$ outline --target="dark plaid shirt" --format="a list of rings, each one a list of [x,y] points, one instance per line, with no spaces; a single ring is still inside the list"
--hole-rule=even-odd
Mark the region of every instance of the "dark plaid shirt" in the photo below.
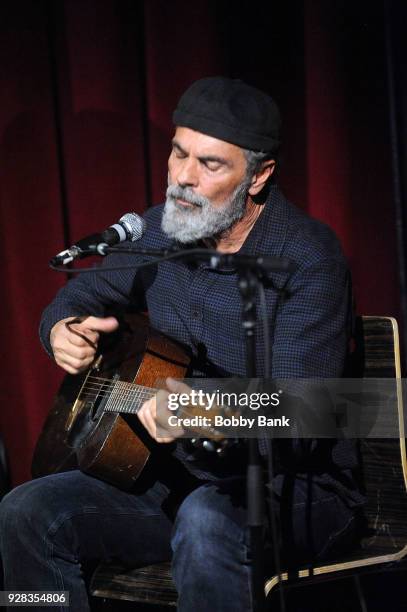
[[[272,274],[270,278],[275,286],[287,288],[289,299],[281,300],[272,286],[266,287],[265,294],[269,318],[271,351],[271,374],[273,378],[291,378],[338,377],[342,375],[347,344],[348,323],[350,314],[350,279],[347,265],[337,238],[327,226],[309,217],[286,200],[274,185],[262,212],[241,248],[240,253],[286,257],[298,265],[293,274]],[[50,353],[49,331],[58,320],[73,315],[89,314],[102,316],[119,306],[147,307],[152,326],[188,346],[192,350],[195,374],[214,376],[218,373],[242,376],[246,374],[245,345],[241,322],[242,313],[236,273],[231,269],[220,271],[212,270],[204,263],[189,265],[179,261],[163,263],[140,271],[128,270],[80,276],[67,283],[44,313],[40,330],[43,343]],[[175,453],[191,472],[202,478],[221,477],[241,469],[236,461],[225,461],[188,450],[188,443],[180,442]],[[161,230],[162,205],[149,209],[145,215],[147,231],[136,247],[167,248],[173,244]],[[348,442],[340,442],[331,453],[333,471],[350,469],[356,466],[355,453]],[[256,366],[259,377],[264,374],[264,338],[260,324],[257,330]],[[132,264],[142,259],[138,256],[115,254],[107,257],[102,265]],[[359,503],[361,499],[350,482],[344,489],[350,503]],[[325,475],[322,480],[330,486],[337,480]]]

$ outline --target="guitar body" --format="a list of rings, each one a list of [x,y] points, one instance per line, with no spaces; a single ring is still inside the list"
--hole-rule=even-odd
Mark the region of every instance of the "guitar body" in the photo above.
[[[127,316],[117,333],[104,337],[105,345],[94,365],[84,374],[75,376],[67,375],[62,384],[35,448],[32,464],[32,474],[34,478],[76,468],[124,489],[130,489],[142,471],[156,443],[150,437],[135,414],[105,411],[108,401],[120,402],[120,392],[126,398],[126,386],[120,383],[132,383],[147,388],[161,388],[166,377],[184,378],[189,365],[189,358],[181,347],[173,341],[149,328],[147,319],[140,315]]]

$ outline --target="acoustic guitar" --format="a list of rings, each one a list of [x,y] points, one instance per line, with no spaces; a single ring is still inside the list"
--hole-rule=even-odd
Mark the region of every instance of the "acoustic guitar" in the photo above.
[[[34,452],[32,464],[32,476],[36,477],[77,468],[124,489],[130,489],[144,468],[154,447],[155,443],[138,420],[136,414],[143,403],[157,392],[157,388],[164,387],[165,377],[184,378],[191,360],[182,346],[149,327],[146,317],[139,315],[127,316],[117,333],[104,336],[106,344],[89,370],[81,375],[67,375],[64,379],[39,438]]]

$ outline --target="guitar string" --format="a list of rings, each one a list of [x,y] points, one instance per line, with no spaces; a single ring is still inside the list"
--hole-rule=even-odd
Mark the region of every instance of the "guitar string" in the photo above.
[[[93,382],[102,381],[103,384],[111,384],[117,382],[119,382],[125,385],[136,386],[141,389],[149,390],[152,387],[147,387],[133,382],[118,380],[116,381],[112,379],[89,375],[86,381],[86,382],[90,381]]]
[[[109,379],[104,379],[97,377],[88,377],[82,389],[80,396],[88,400],[95,399],[99,396],[101,397],[111,394],[115,389],[116,393],[121,389],[121,396],[124,401],[128,401],[130,399],[149,399],[156,394],[157,390],[152,388],[124,381],[116,381]],[[99,384],[101,380],[103,384]]]
[[[96,385],[97,383],[91,381],[91,385],[94,385],[94,389],[85,384],[80,394],[80,398],[85,398],[89,400],[93,398],[96,399],[98,396],[102,398],[107,396],[108,397],[114,394],[115,396],[124,401],[145,399],[149,399],[155,395],[158,391],[156,388],[146,387],[133,383],[129,383],[124,381],[117,381],[109,380],[109,384]]]
[[[159,389],[155,389],[148,392],[142,390],[134,389],[130,389],[123,387],[116,386],[110,385],[112,386],[101,388],[103,387],[89,387],[83,388],[81,394],[88,394],[89,396],[102,394],[102,396],[108,394],[115,387],[116,391],[121,390],[124,396],[133,396],[135,395],[148,397],[156,393]]]
[[[111,386],[104,389],[96,388],[93,389],[89,388],[82,390],[81,396],[85,396],[89,399],[93,397],[95,398],[98,396],[103,397],[110,394],[113,389],[115,389],[117,393],[119,390],[122,394],[124,399],[128,398],[137,397],[143,397],[148,398],[157,393],[158,389],[153,392],[147,393],[143,391],[124,389],[119,387],[115,387]]]
[[[114,393],[115,389],[113,388],[111,393],[109,397],[108,403],[104,409],[104,410],[108,412],[127,413],[137,413],[137,412],[141,406],[140,405],[134,406],[134,402],[129,406],[127,408],[123,406],[123,399],[121,393]],[[189,411],[185,409],[181,406],[177,411],[176,416],[187,416],[189,417],[194,416]],[[153,397],[156,393],[152,393],[149,397]],[[212,432],[212,427],[208,429]],[[139,399],[145,399],[143,398],[136,398]]]
[[[105,383],[99,384],[93,381],[91,381],[83,386],[86,388],[94,389],[97,388],[103,390],[110,387],[114,384],[118,384],[118,381],[111,381],[109,384]],[[146,388],[140,387],[136,384],[132,384],[120,383],[123,389],[133,390],[137,390],[144,393],[151,391],[151,388]]]
[[[119,383],[131,389],[136,388],[147,392],[152,390],[154,388],[150,387],[144,386],[134,382],[101,378],[94,376],[89,376],[85,382],[84,386],[86,387],[89,381],[92,384],[97,384],[101,381],[102,384],[99,386],[103,387],[105,386],[110,387],[114,382],[115,384]]]
[[[131,388],[136,387],[147,391],[153,389],[150,387],[144,386],[134,382],[104,378],[95,376],[89,376],[85,382],[85,386],[89,381],[95,383],[102,382],[102,386],[105,385],[110,385],[114,383],[120,383],[127,386]]]
[[[139,403],[135,406],[135,400],[151,399],[156,393],[158,389],[154,389],[137,385],[141,389],[129,387],[135,383],[128,383],[124,381],[113,381],[109,379],[104,379],[109,382],[109,385],[103,384],[108,389],[105,389],[103,395],[108,397],[108,401],[104,410],[108,412],[123,413],[136,413],[141,407]],[[191,417],[191,413],[184,409],[180,406],[177,411],[177,416],[186,416]],[[214,431],[213,427],[203,427],[209,431]],[[130,400],[131,404],[123,407],[123,402],[128,405]],[[98,397],[99,393],[96,393],[94,400]],[[125,393],[121,390],[121,386],[125,389]],[[87,396],[88,399],[93,396]],[[99,380],[96,376],[95,380]],[[83,392],[80,395],[82,398]],[[94,381],[92,384],[96,384]]]
[[[125,381],[117,381],[109,379],[100,379],[96,377],[92,379],[88,378],[83,387],[84,391],[90,390],[91,391],[103,391],[112,389],[114,385],[117,389],[120,386],[124,390],[128,391],[131,393],[137,392],[147,394],[151,394],[154,389],[150,387],[141,386],[136,383],[132,383]]]
[[[105,410],[116,412],[136,412],[140,408],[142,403],[155,395],[155,393],[151,393],[148,395],[135,393],[124,395],[120,389],[112,388],[110,392],[106,392],[102,394],[90,395],[81,394],[80,398],[89,401],[96,400],[99,396],[102,400],[106,396],[108,400]]]
[[[118,387],[112,386],[110,390],[107,390],[102,393],[91,394],[82,392],[80,395],[80,399],[89,401],[96,400],[99,396],[102,400],[106,396],[108,399],[108,403],[105,409],[109,411],[118,412],[135,412],[140,407],[140,403],[152,398],[156,395],[157,390],[153,390],[148,393],[141,393],[133,390],[124,392]],[[177,414],[184,412],[181,407],[177,410]],[[191,413],[185,412],[186,415]],[[138,407],[134,405],[138,403]]]
[[[103,389],[99,388],[85,388],[81,390],[80,397],[85,398],[89,400],[94,399],[98,397],[102,398],[108,396],[114,391],[116,395],[119,393],[124,400],[135,398],[140,398],[148,399],[157,393],[157,389],[146,392],[135,389],[122,388],[119,386],[112,385]]]
[[[104,410],[111,412],[136,413],[141,406],[142,401],[148,400],[156,394],[157,390],[152,388],[147,387],[124,381],[116,381],[93,376],[89,376],[85,383],[79,398],[90,401],[105,397],[109,398]]]

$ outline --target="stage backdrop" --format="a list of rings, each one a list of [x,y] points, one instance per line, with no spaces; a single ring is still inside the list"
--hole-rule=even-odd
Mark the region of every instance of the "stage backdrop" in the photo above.
[[[312,215],[330,224],[341,238],[353,272],[358,312],[366,314],[399,315],[399,300],[394,213],[392,199],[387,90],[382,2],[375,1],[249,2],[238,3],[197,0],[145,0],[69,0],[56,2],[11,0],[0,3],[0,209],[2,229],[2,380],[0,428],[9,450],[15,484],[28,478],[32,450],[62,375],[40,347],[37,331],[41,311],[66,279],[46,267],[50,257],[76,239],[105,228],[127,211],[140,212],[163,199],[169,143],[172,134],[171,113],[180,94],[196,78],[218,74],[240,77],[272,94],[281,107],[284,124],[283,164],[280,183],[288,196]]]

